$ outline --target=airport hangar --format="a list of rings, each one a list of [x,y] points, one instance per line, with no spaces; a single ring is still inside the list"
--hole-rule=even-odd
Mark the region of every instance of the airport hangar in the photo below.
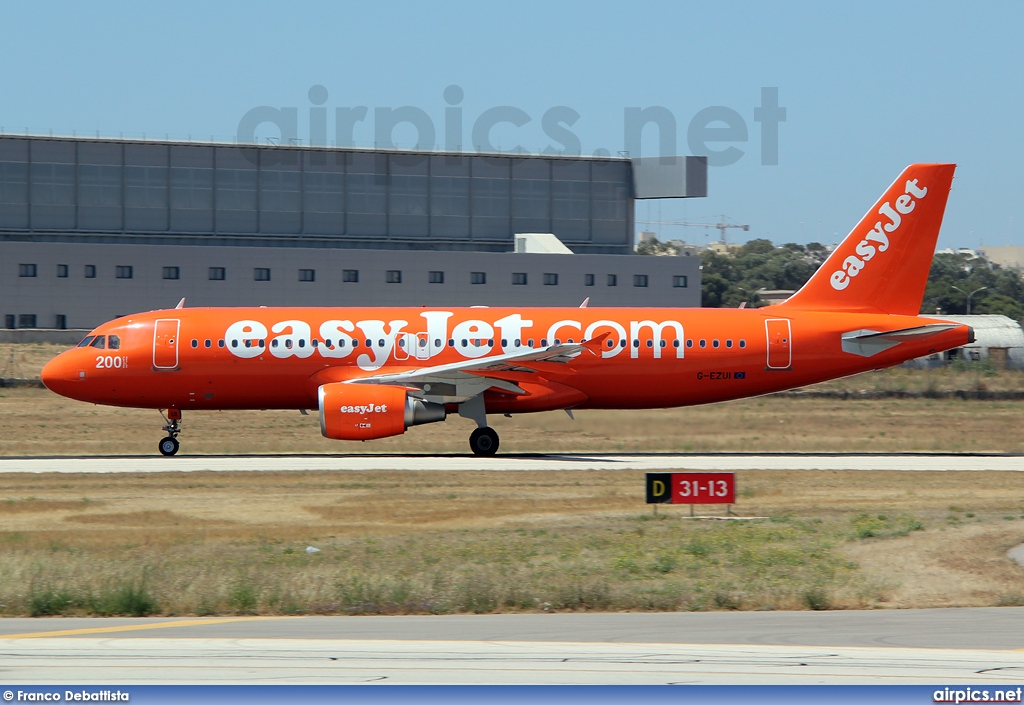
[[[0,297],[5,329],[86,329],[131,312],[172,307],[184,296],[189,306],[549,305],[578,306],[588,296],[594,306],[699,306],[701,283],[698,257],[649,257],[634,255],[634,200],[707,196],[707,165],[704,157],[643,158],[468,153],[0,135]],[[522,233],[553,234],[575,254],[534,253]]]

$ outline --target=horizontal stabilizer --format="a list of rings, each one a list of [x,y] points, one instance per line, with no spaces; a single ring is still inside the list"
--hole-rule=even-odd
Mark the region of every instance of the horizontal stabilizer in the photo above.
[[[852,354],[869,357],[894,347],[902,342],[922,339],[957,328],[959,324],[929,324],[925,325],[891,331],[860,330],[848,332],[842,335],[842,351]]]

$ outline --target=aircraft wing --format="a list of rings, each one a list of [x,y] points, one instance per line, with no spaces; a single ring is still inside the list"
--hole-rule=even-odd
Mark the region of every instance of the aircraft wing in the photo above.
[[[527,393],[514,381],[525,376],[554,370],[562,374],[573,372],[571,363],[585,352],[597,354],[608,333],[586,342],[557,344],[538,349],[533,349],[393,373],[347,380],[352,384],[381,384],[410,387],[412,396],[440,403],[461,403],[489,389],[497,389],[518,395]]]

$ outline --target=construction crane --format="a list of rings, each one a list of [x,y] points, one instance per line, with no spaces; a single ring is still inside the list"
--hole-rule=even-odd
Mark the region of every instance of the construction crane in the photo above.
[[[744,231],[749,231],[750,225],[733,224],[728,222],[724,213],[718,223],[700,223],[680,221],[638,221],[647,225],[671,225],[687,227],[694,227],[715,228],[719,230],[720,234],[720,243],[727,244],[726,230],[734,228],[738,228]]]

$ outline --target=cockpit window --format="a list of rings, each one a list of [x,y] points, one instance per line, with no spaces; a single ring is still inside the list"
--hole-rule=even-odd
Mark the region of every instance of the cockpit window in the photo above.
[[[119,336],[114,335],[110,335],[108,338],[108,349],[115,350],[120,349],[120,341]]]
[[[79,343],[77,347],[85,347],[89,345],[93,340],[95,336],[87,336]]]
[[[90,346],[99,349],[105,349],[106,336],[97,336],[92,342]]]

